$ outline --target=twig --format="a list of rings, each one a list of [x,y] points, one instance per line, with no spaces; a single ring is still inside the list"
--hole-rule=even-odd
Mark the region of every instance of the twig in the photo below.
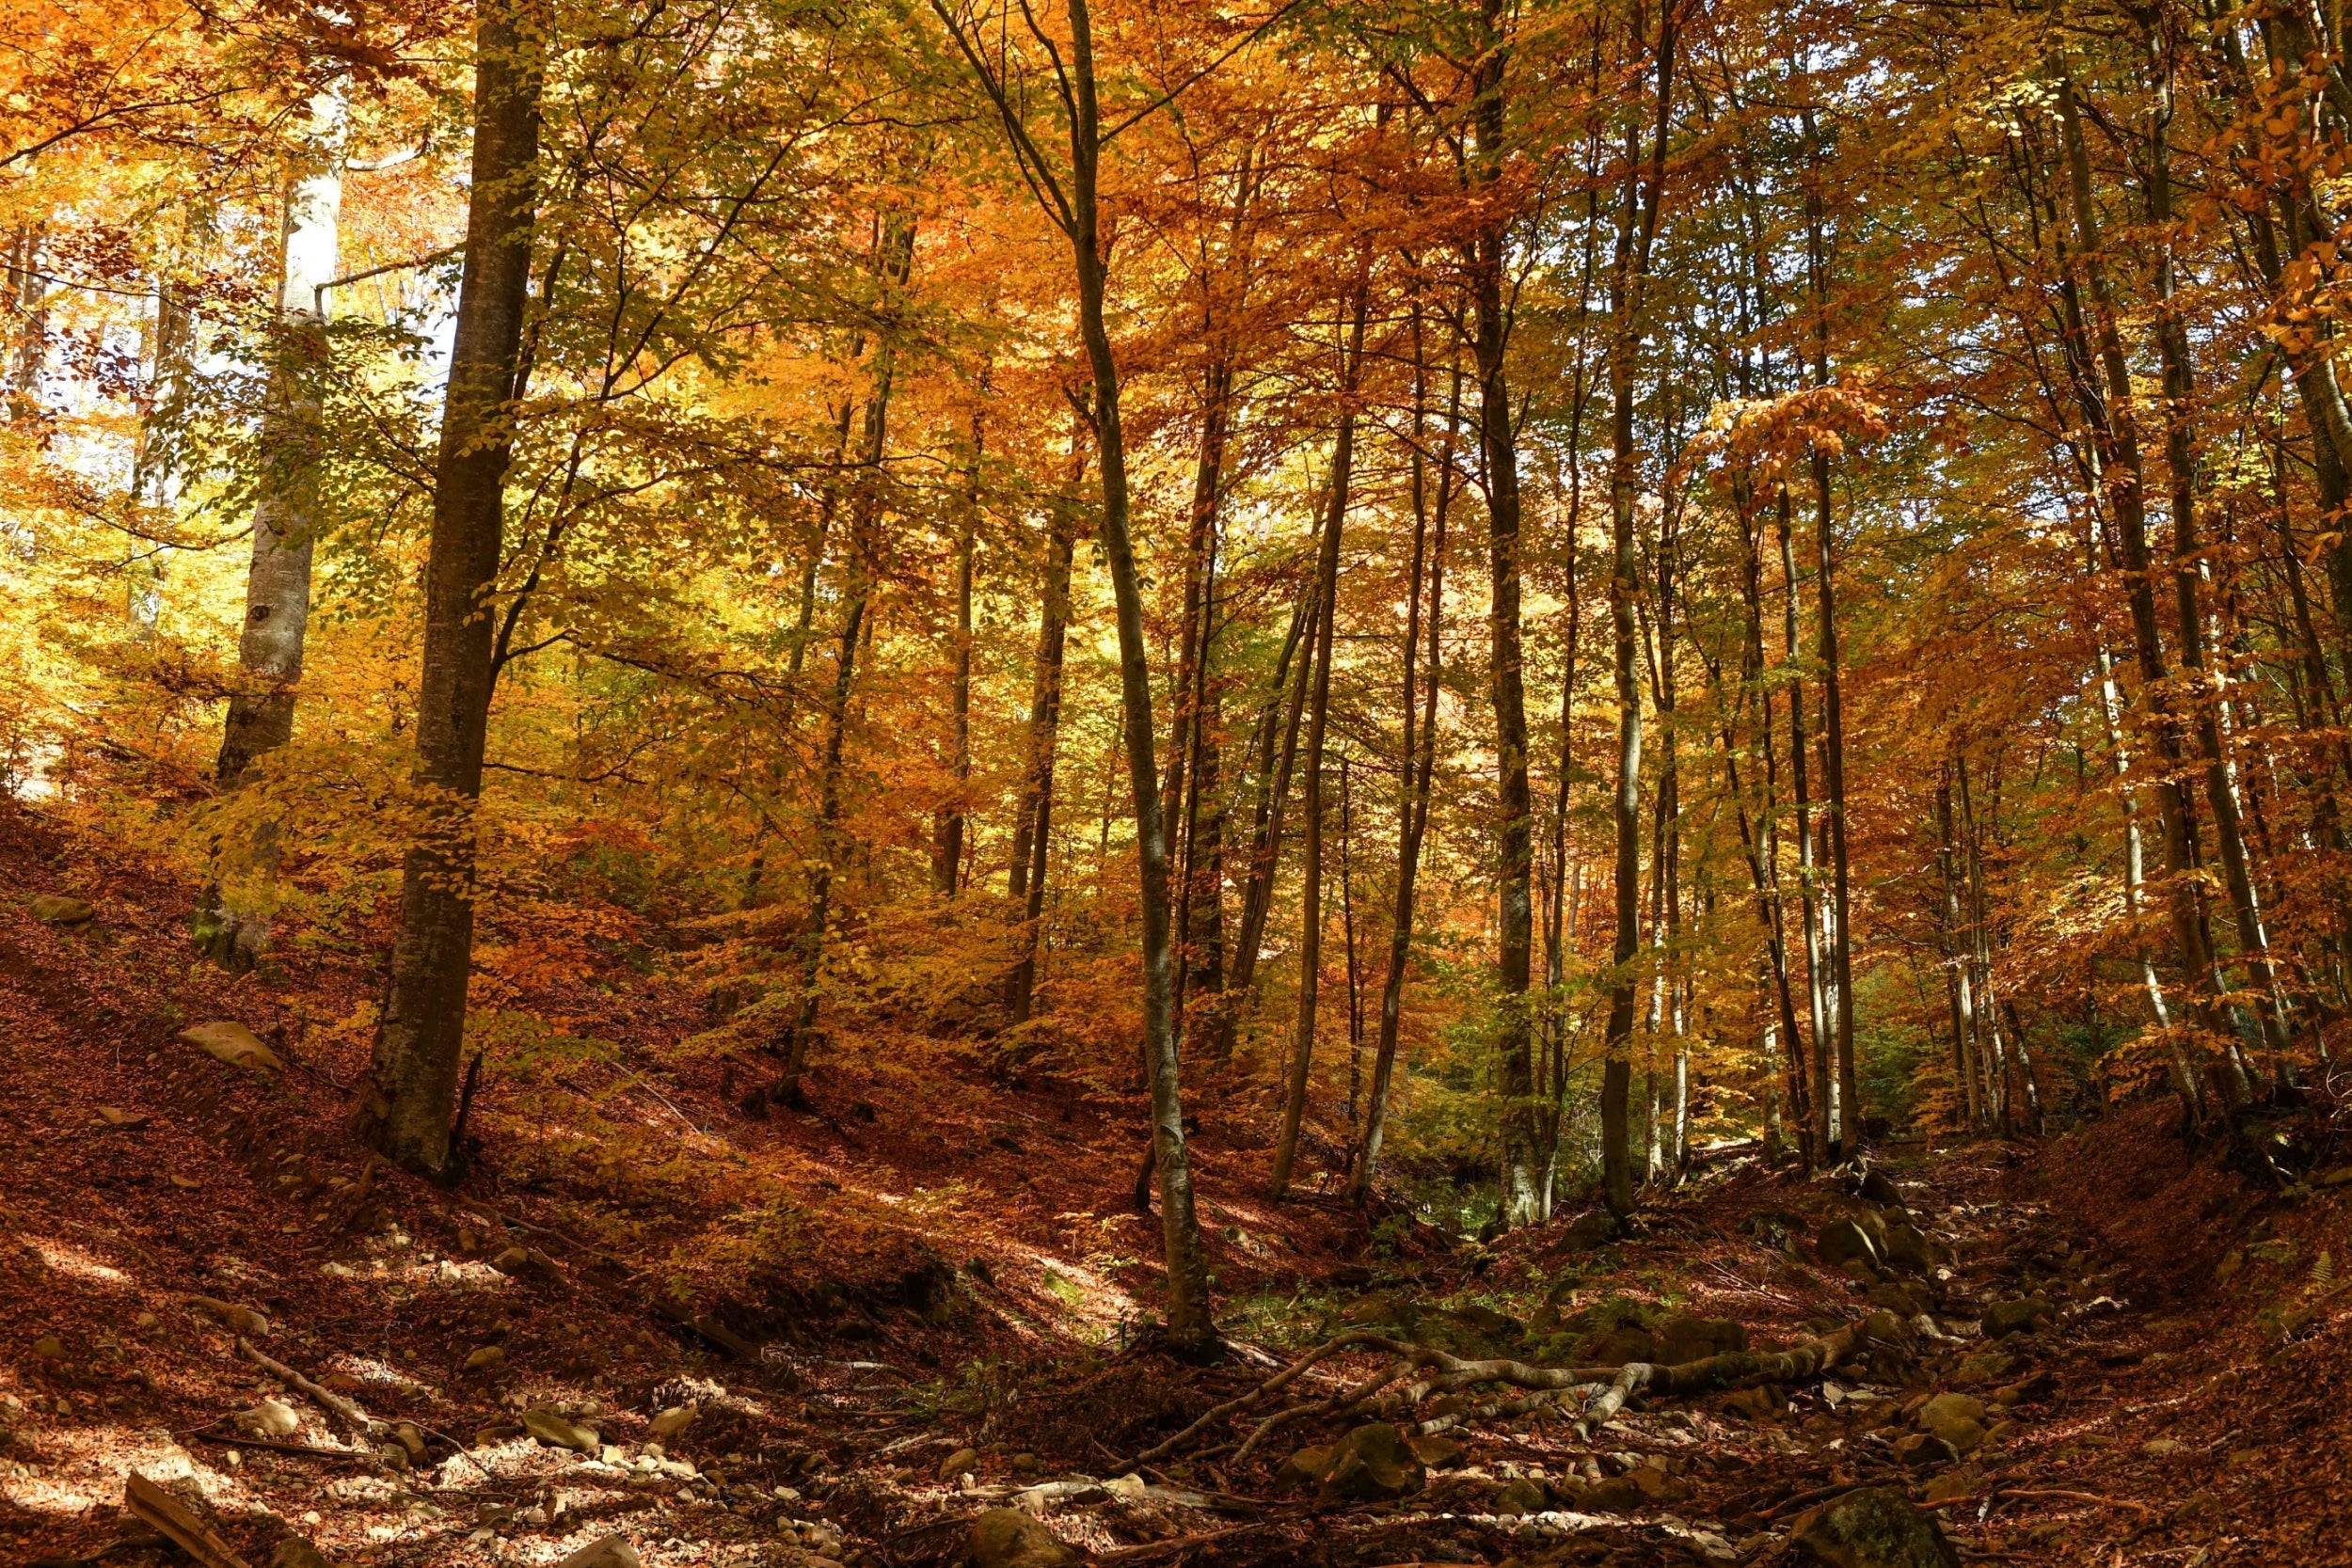
[[[1930,1508],[1942,1508],[1973,1501],[2019,1498],[2039,1498],[2073,1501],[2092,1505],[2134,1511],[2145,1516],[2154,1516],[2157,1511],[2137,1501],[2064,1489],[2026,1488],[2000,1488],[1943,1499],[1924,1505]]]

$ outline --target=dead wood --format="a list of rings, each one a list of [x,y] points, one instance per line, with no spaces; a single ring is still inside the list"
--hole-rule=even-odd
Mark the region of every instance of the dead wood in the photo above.
[[[200,1519],[144,1475],[133,1470],[125,1480],[125,1507],[135,1518],[163,1533],[203,1568],[248,1568],[247,1564]]]
[[[288,1366],[258,1351],[246,1338],[240,1338],[235,1341],[238,1351],[291,1388],[295,1389],[336,1416],[364,1436],[373,1439],[389,1433],[389,1425],[372,1418],[354,1402],[318,1385]]]

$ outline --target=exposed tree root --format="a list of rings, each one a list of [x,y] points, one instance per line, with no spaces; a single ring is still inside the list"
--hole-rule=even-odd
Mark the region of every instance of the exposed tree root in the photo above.
[[[1288,1405],[1262,1418],[1232,1453],[1240,1461],[1283,1427],[1316,1417],[1400,1415],[1437,1395],[1496,1383],[1521,1391],[1414,1423],[1415,1433],[1426,1435],[1485,1420],[1530,1414],[1575,1395],[1584,1401],[1575,1426],[1581,1438],[1612,1419],[1636,1394],[1688,1396],[1765,1383],[1798,1383],[1825,1374],[1867,1348],[1867,1320],[1858,1320],[1830,1333],[1778,1352],[1740,1351],[1676,1365],[1638,1362],[1617,1367],[1574,1368],[1543,1366],[1507,1358],[1470,1360],[1369,1330],[1348,1331],[1314,1348],[1244,1395],[1215,1406],[1181,1432],[1136,1457],[1136,1465],[1166,1458],[1223,1419],[1254,1412],[1317,1364],[1347,1350],[1383,1352],[1393,1358],[1385,1367],[1323,1399]]]

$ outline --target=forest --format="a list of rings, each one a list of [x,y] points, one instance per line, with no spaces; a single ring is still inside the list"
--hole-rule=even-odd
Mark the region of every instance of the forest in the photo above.
[[[0,18],[0,1559],[234,1568],[1059,1568],[1101,1564],[2276,1564],[2351,1561],[2352,1234],[2352,93],[2343,17],[2307,0],[13,0]]]

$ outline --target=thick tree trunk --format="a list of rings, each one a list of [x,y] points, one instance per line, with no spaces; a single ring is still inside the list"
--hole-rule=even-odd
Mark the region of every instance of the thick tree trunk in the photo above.
[[[462,1174],[462,1152],[450,1148],[451,1123],[462,1049],[474,919],[475,807],[480,788],[494,668],[492,618],[484,598],[494,588],[501,557],[503,488],[511,455],[510,404],[515,398],[534,226],[543,41],[536,27],[524,25],[518,0],[485,0],[478,19],[473,145],[467,244],[441,430],[435,510],[427,568],[423,668],[418,705],[416,784],[437,817],[405,859],[399,935],[392,953],[387,1004],[354,1120],[361,1140],[402,1164],[439,1180]]]

